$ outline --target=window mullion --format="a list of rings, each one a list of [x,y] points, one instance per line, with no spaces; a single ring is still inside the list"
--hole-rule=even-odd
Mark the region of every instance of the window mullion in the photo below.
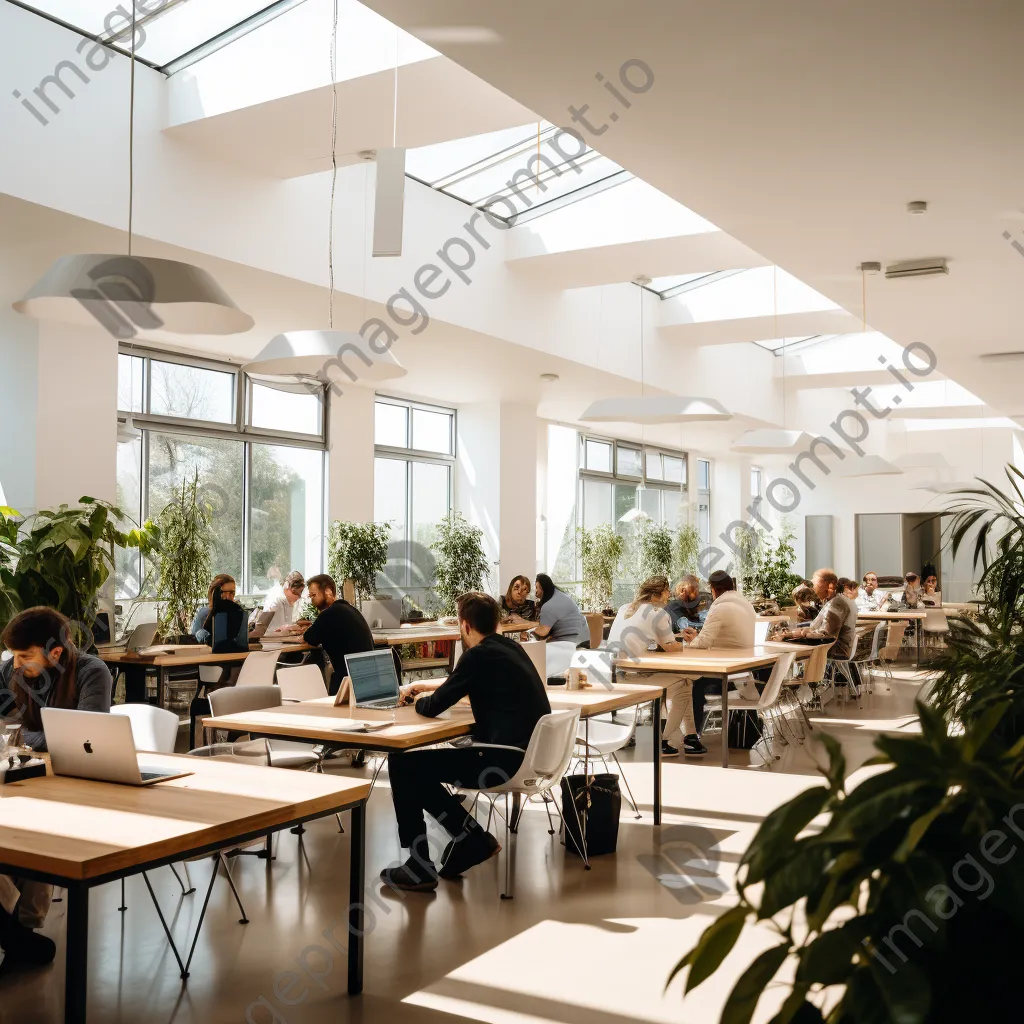
[[[252,443],[243,441],[243,454],[242,505],[243,509],[242,524],[242,549],[241,556],[243,581],[241,585],[245,594],[251,592],[251,567],[250,563],[251,547],[251,482],[252,460]]]

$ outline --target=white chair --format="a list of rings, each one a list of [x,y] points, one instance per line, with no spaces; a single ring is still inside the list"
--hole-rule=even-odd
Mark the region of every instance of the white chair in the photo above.
[[[508,799],[509,794],[527,798],[547,793],[558,786],[572,759],[580,717],[579,708],[568,711],[554,712],[540,717],[534,729],[520,769],[513,778],[503,784],[480,791],[490,802],[492,815],[496,797],[503,794],[505,798],[505,892],[500,895],[503,900],[513,898],[514,858],[515,849],[513,837],[517,835],[521,808],[513,820],[509,812]],[[502,745],[473,744],[486,747]],[[584,848],[585,864],[589,866]],[[563,813],[556,802],[560,817]],[[549,834],[554,834],[553,828],[549,828]]]
[[[920,624],[923,629],[925,645],[938,646],[944,644],[946,636],[950,631],[946,613],[939,607],[925,607],[925,620]]]
[[[908,625],[906,620],[901,621],[890,622],[888,626],[885,645],[879,652],[879,659],[889,681],[892,682],[891,664],[899,659]]]
[[[752,710],[759,714],[765,725],[762,738],[770,755],[777,760],[779,755],[774,754],[774,736],[773,721],[775,717],[784,715],[781,694],[784,681],[791,671],[795,655],[790,652],[781,653],[773,667],[769,679],[757,701],[739,696],[730,696],[728,708],[728,713]],[[707,701],[710,710],[716,710],[721,714],[721,697],[708,696]],[[728,722],[723,722],[722,729],[728,729]]]
[[[174,753],[179,725],[178,716],[171,712],[151,705],[131,703],[111,706],[110,714],[121,715],[130,719],[134,744],[137,751],[148,751],[162,753]]]
[[[755,646],[764,644],[767,640],[767,636],[771,623],[766,621],[755,621],[754,640]]]
[[[545,655],[545,682],[549,679],[560,679],[568,670],[572,662],[572,658],[577,649],[576,644],[571,641],[551,641],[546,644],[547,648]]]
[[[546,651],[548,644],[542,640],[531,640],[522,642],[521,646],[530,658],[536,668],[541,679],[546,682],[547,676],[547,664]]]
[[[277,685],[247,685],[243,686],[227,687],[213,691],[209,695],[212,715],[216,717],[282,706],[282,691]],[[269,743],[269,763],[271,767],[308,769],[322,772],[321,759],[312,745],[275,739]]]
[[[277,673],[278,684],[283,702],[288,703],[307,701],[327,697],[328,691],[319,667],[314,664],[305,664],[296,667],[280,668]]]
[[[245,658],[235,684],[237,687],[257,685],[272,685],[280,652],[276,651],[253,651]]]

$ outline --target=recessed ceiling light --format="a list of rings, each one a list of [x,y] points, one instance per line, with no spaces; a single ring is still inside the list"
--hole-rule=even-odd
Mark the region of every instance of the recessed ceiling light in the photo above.
[[[501,36],[490,27],[474,25],[444,25],[415,27],[410,29],[411,33],[428,44],[493,44],[501,41]]]
[[[542,373],[540,376],[540,380],[548,383],[558,381],[559,379],[559,375],[554,373]]]

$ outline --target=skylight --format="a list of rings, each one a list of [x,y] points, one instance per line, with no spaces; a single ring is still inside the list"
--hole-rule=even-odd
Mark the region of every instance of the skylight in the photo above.
[[[480,205],[490,200],[505,199],[505,203],[493,202],[493,212],[499,217],[510,217],[512,211],[534,213],[541,207],[558,200],[591,194],[593,186],[629,181],[633,177],[617,164],[588,146],[581,153],[578,141],[549,122],[541,122],[408,150],[406,172],[428,186],[472,205]]]
[[[228,31],[245,24],[258,16],[282,13],[305,0],[165,0],[146,0],[136,7],[137,31],[136,56],[151,66],[161,68]],[[120,50],[127,52],[131,49],[130,20],[121,12],[131,10],[128,4],[116,5],[110,0],[34,0],[20,5],[65,24],[88,35],[98,37]]]

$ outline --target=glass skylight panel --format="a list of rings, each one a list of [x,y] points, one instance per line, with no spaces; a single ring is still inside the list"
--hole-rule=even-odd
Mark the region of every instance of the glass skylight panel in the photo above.
[[[578,143],[570,136],[556,137],[561,129],[542,121],[539,128],[533,124],[413,149],[407,153],[407,170],[409,174],[438,190],[472,204],[479,204],[493,197],[507,197],[517,210],[523,211],[560,197],[621,172],[621,166],[589,148],[577,157]],[[496,203],[495,212],[500,216],[507,216],[507,209]],[[515,178],[514,187],[508,185]]]
[[[650,289],[656,292],[661,293],[683,284],[686,284],[706,276],[709,272],[701,272],[697,273],[685,274],[654,278],[649,286]]]

